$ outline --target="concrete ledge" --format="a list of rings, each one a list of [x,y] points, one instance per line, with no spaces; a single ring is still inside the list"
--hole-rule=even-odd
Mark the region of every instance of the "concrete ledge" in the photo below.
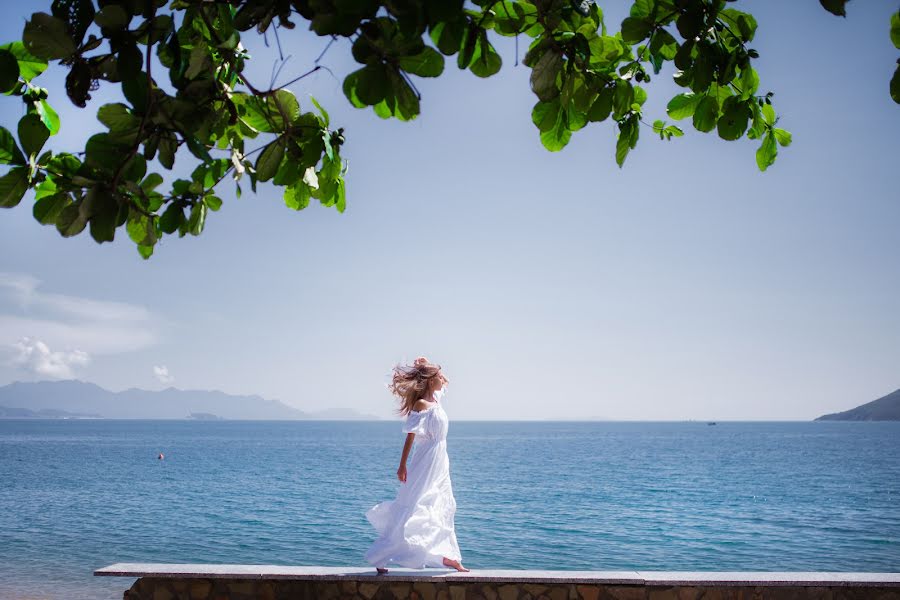
[[[161,579],[195,579],[327,581],[335,582],[348,581],[379,583],[399,582],[486,583],[582,584],[608,586],[681,587],[829,587],[900,588],[900,573],[800,572],[665,572],[643,571],[553,571],[531,570],[476,570],[466,573],[435,569],[418,570],[410,569],[391,569],[388,575],[376,575],[374,568],[258,565],[125,563],[118,563],[95,570],[93,575]]]

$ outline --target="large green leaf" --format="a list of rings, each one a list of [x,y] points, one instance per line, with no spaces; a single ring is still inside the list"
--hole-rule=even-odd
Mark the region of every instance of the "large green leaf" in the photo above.
[[[667,113],[672,119],[680,120],[691,116],[695,113],[696,108],[702,97],[691,92],[677,95],[668,102],[667,109]]]
[[[110,242],[114,240],[115,233],[119,211],[119,204],[107,189],[100,187],[94,187],[88,192],[83,209],[88,214],[91,235],[95,241],[99,243]]]
[[[777,146],[775,137],[772,132],[766,134],[760,147],[756,153],[756,161],[760,171],[764,171],[773,164],[777,156]]]
[[[61,235],[65,237],[72,237],[82,232],[87,224],[86,216],[78,204],[71,204],[63,208],[56,220],[56,226]]]
[[[35,203],[33,209],[33,215],[36,220],[42,224],[47,225],[52,225],[56,224],[57,220],[63,209],[72,204],[69,194],[62,192],[38,199]]]
[[[107,170],[112,171],[116,169],[125,157],[128,148],[118,143],[111,139],[109,134],[102,133],[91,136],[86,143],[86,151],[85,162],[90,166]]]
[[[27,161],[19,149],[12,134],[6,129],[0,126],[0,164],[26,165]]]
[[[38,154],[51,133],[38,114],[30,113],[22,117],[18,124],[18,130],[19,140],[26,155]]]
[[[632,44],[636,44],[647,38],[652,28],[653,24],[652,20],[645,18],[641,18],[632,16],[627,18],[622,22],[621,29],[622,38],[627,43]]]
[[[401,57],[398,62],[401,69],[413,74],[422,77],[437,77],[443,72],[444,66],[444,59],[442,55],[432,48],[426,47],[419,53],[415,55]]]
[[[287,207],[296,210],[302,210],[308,206],[311,198],[311,191],[308,185],[304,181],[299,181],[294,184],[285,188],[284,195],[284,200]]]
[[[11,169],[4,175],[0,179],[0,207],[5,208],[9,208],[18,205],[28,188],[28,169],[21,166],[16,166]]]
[[[267,181],[273,177],[277,171],[283,159],[285,150],[285,144],[283,139],[279,138],[271,143],[260,153],[255,166],[257,179],[260,181]]]
[[[494,75],[501,69],[502,63],[502,59],[488,40],[486,32],[480,36],[477,43],[475,52],[469,66],[470,71],[477,76],[484,78]]]
[[[111,103],[101,106],[98,110],[97,117],[99,121],[105,125],[110,129],[109,140],[118,143],[128,144],[133,143],[139,131],[141,119],[132,113],[127,105],[120,103]]]
[[[718,135],[723,139],[731,141],[739,139],[747,129],[752,113],[746,101],[742,101],[736,96],[732,96],[725,101],[723,105],[723,113],[717,122]]]
[[[11,52],[7,50],[0,49],[0,93],[5,93],[11,90],[15,87],[19,80],[20,71],[18,62]]]
[[[65,22],[51,15],[41,12],[33,14],[30,20],[26,23],[23,33],[23,42],[29,53],[37,57],[47,60],[54,60],[67,58],[75,52],[76,47],[67,31]]]
[[[716,127],[718,119],[718,101],[714,96],[708,95],[701,99],[696,108],[693,117],[693,123],[695,128],[700,131],[705,132],[711,131]]]
[[[429,34],[432,40],[442,54],[450,56],[457,53],[460,49],[466,29],[466,22],[463,18],[450,21],[440,22],[434,25],[430,30]]]
[[[610,114],[612,110],[614,92],[612,88],[608,87],[603,87],[600,91],[596,99],[589,110],[587,116],[589,121],[594,122],[599,122],[605,120]]]
[[[28,52],[21,41],[17,41],[0,46],[0,49],[10,52],[16,59],[18,63],[19,75],[26,83],[44,71],[48,65],[47,61],[37,57]]]

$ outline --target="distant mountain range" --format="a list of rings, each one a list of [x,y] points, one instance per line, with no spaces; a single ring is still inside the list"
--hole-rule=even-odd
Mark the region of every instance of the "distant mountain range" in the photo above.
[[[824,415],[817,418],[816,421],[896,421],[900,420],[900,388],[892,393],[873,401],[859,406],[850,410],[842,412]]]
[[[211,420],[218,418],[236,420],[303,420],[318,419],[341,420],[378,420],[377,416],[365,414],[346,408],[335,408],[322,411],[307,412],[296,409],[276,400],[268,400],[256,395],[248,396],[232,395],[217,391],[181,390],[171,387],[158,392],[133,388],[119,392],[112,392],[94,384],[75,380],[66,381],[18,382],[0,387],[0,418],[99,418],[122,419],[185,419],[189,418]]]

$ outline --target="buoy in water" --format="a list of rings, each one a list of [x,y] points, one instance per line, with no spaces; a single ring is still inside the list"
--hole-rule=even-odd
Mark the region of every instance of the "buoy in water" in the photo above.
[[[158,456],[158,460],[163,460],[165,458],[163,453],[160,452]]]

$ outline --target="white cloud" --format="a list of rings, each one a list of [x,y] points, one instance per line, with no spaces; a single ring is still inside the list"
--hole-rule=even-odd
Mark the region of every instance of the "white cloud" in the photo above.
[[[22,338],[36,339],[53,348],[79,348],[92,355],[113,354],[140,350],[157,342],[156,318],[144,307],[127,303],[104,301],[70,295],[42,292],[40,280],[28,275],[0,272],[0,347],[12,348]]]
[[[175,381],[175,377],[170,374],[167,366],[164,365],[160,366],[154,366],[153,369],[154,376],[163,384],[169,384]]]
[[[27,337],[23,337],[12,345],[13,356],[10,361],[12,366],[23,368],[39,375],[54,378],[71,378],[75,375],[73,371],[74,367],[86,366],[90,361],[90,356],[82,350],[52,351],[47,344],[40,340]]]

